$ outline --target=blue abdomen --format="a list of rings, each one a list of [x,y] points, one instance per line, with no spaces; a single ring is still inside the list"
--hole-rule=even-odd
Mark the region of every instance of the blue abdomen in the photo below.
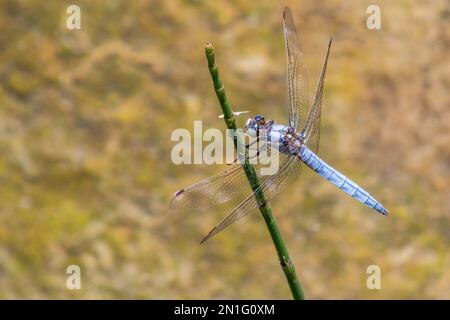
[[[298,157],[310,168],[339,188],[346,193],[367,206],[385,215],[388,214],[387,210],[366,191],[344,175],[329,165],[308,148],[304,145],[301,146]]]

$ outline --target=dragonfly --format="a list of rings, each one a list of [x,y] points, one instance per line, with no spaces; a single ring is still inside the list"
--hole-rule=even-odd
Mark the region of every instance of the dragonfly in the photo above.
[[[325,77],[332,39],[328,43],[315,93],[308,116],[305,111],[309,108],[308,87],[308,81],[303,52],[291,11],[286,7],[283,13],[283,29],[287,58],[288,116],[288,125],[279,124],[272,120],[266,120],[264,116],[258,115],[249,118],[245,124],[245,128],[249,135],[256,138],[260,149],[270,148],[284,156],[279,168],[273,175],[265,176],[259,176],[262,182],[260,187],[249,195],[211,230],[203,239],[202,243],[222,231],[230,225],[251,213],[261,205],[255,195],[257,191],[263,191],[266,201],[271,200],[281,192],[287,185],[298,177],[301,167],[305,165],[350,196],[365,205],[384,215],[388,215],[388,211],[364,189],[319,157],[318,152],[320,133],[321,112],[322,100]],[[184,188],[176,192],[170,202],[170,208],[195,208],[201,206],[205,202],[217,204],[233,199],[249,189],[245,173],[240,163],[231,164],[225,171]],[[250,144],[245,146],[249,148]]]

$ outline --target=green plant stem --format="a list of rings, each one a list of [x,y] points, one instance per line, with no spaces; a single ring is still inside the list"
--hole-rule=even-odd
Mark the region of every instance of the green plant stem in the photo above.
[[[294,299],[299,300],[304,300],[304,294],[300,283],[297,277],[295,269],[289,255],[288,251],[277,223],[272,213],[271,206],[266,200],[263,192],[260,187],[261,184],[253,166],[246,160],[242,165],[248,180],[258,202],[260,211],[263,216],[277,252],[282,269],[289,284],[290,289]],[[215,91],[221,106],[227,128],[236,132],[237,127],[232,109],[228,101],[224,87],[219,75],[218,68],[215,62],[214,47],[211,43],[206,43],[205,52],[208,63],[208,67],[213,81]],[[233,135],[235,148],[238,150],[239,138],[237,134]]]

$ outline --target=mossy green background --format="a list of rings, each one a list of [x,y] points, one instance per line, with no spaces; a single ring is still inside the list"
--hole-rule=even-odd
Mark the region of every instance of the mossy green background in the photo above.
[[[387,207],[391,214],[387,219],[359,204],[305,168],[297,181],[273,202],[273,208],[308,298],[332,299],[429,298],[450,298],[449,210],[450,200],[449,18],[450,14],[447,1],[378,1],[382,16],[382,30],[368,31],[365,21],[370,1],[287,1],[19,1],[0,1],[0,298],[144,298],[148,299],[207,298],[288,299],[290,294],[268,233],[259,213],[249,216],[202,246],[198,242],[230,207],[172,215],[167,206],[173,191],[223,169],[219,166],[173,165],[170,159],[172,131],[177,128],[193,129],[193,120],[203,120],[204,128],[224,128],[204,57],[204,44],[209,40],[215,44],[217,61],[234,110],[250,110],[286,123],[286,66],[281,27],[283,6],[290,5],[301,35],[310,77],[310,97],[315,87],[327,41],[333,35],[323,106],[320,156],[363,186]],[[82,290],[67,290],[65,269],[72,263],[82,267]],[[82,30],[66,30],[67,5],[79,4],[82,14]],[[374,263],[382,268],[381,290],[366,289],[366,268]]]

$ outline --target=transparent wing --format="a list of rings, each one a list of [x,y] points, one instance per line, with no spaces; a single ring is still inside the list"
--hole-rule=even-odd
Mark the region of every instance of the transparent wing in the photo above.
[[[289,156],[282,164],[277,173],[267,178],[256,192],[260,190],[264,193],[266,201],[269,201],[277,195],[293,180],[299,175],[301,167],[301,163],[296,156]],[[202,243],[222,231],[227,227],[247,215],[260,206],[258,203],[254,193],[253,193],[245,199],[242,203],[231,212],[221,221],[205,236],[201,242]]]
[[[236,159],[234,163],[229,165],[225,171],[186,187],[176,192],[169,203],[170,208],[174,209],[181,208],[186,208],[190,209],[203,207],[209,204],[216,204],[226,202],[240,195],[252,192],[241,164]],[[259,168],[268,162],[268,157],[276,156],[275,153],[270,153],[266,152],[270,145],[266,140],[261,140],[258,144],[250,143],[247,147],[248,152],[245,157],[249,162],[254,164],[256,168],[256,172],[260,177],[260,172]]]
[[[307,122],[304,131],[305,140],[307,145],[313,152],[317,153],[319,144],[320,134],[321,108],[324,83],[327,65],[332,39],[330,39],[325,56],[320,75],[316,91],[311,110],[309,114]]]
[[[309,105],[308,92],[308,85],[307,74],[304,60],[304,56],[293,18],[290,9],[286,7],[283,14],[283,27],[287,58],[287,67],[288,75],[287,79],[288,85],[288,103],[289,125],[295,129],[304,127],[307,109]]]
[[[194,184],[177,191],[174,195],[169,204],[170,208],[199,208],[209,203],[213,204],[225,202],[230,200],[238,194],[249,190],[248,181],[245,185],[245,175],[241,165],[237,163],[238,164],[231,164],[225,171],[211,177],[202,180]]]

